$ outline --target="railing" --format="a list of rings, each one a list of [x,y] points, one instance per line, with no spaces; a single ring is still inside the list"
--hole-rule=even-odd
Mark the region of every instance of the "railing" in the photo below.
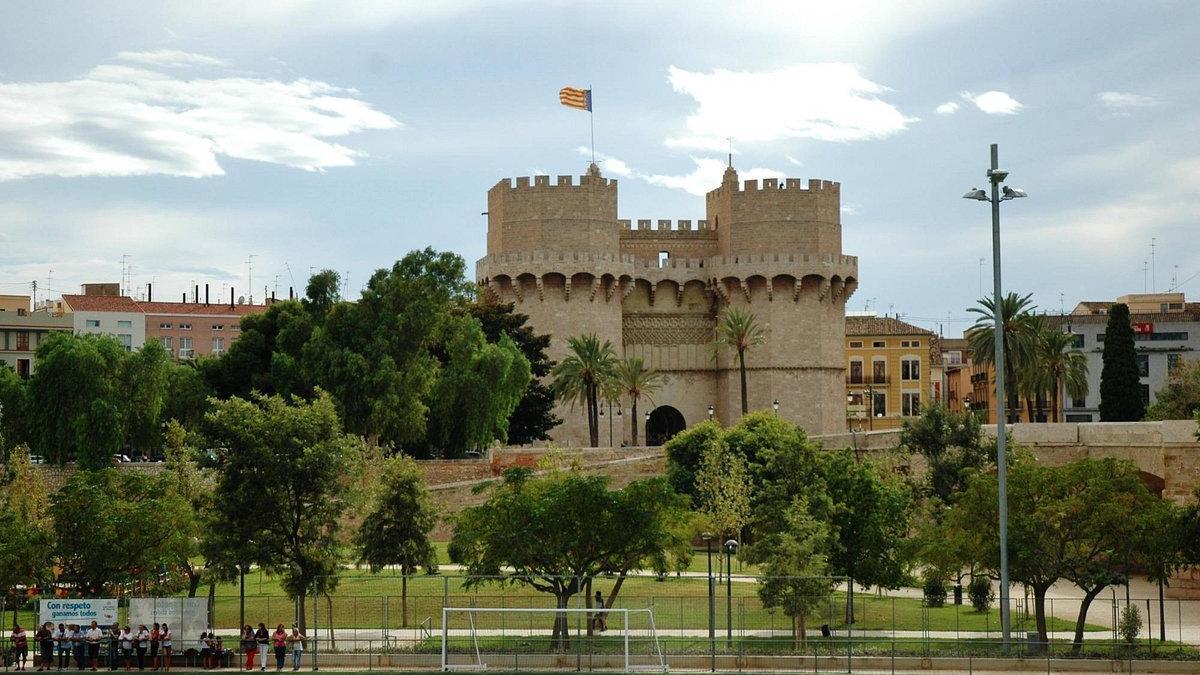
[[[874,384],[887,385],[890,381],[890,377],[886,374],[871,374],[855,375],[851,374],[846,376],[846,381],[848,385],[876,385]]]

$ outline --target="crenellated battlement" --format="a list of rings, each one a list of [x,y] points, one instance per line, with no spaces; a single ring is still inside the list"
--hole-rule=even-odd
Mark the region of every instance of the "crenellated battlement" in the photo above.
[[[604,178],[598,174],[586,174],[578,177],[577,183],[574,176],[568,175],[558,175],[553,182],[550,175],[523,176],[519,177],[501,179],[488,192],[514,192],[519,191],[538,192],[554,190],[579,190],[596,187],[614,190],[617,188],[617,179]]]
[[[764,178],[760,179],[750,179],[743,181],[741,185],[733,184],[733,193],[754,193],[783,190],[808,194],[815,193],[821,193],[831,195],[840,195],[840,182],[820,179],[812,179],[786,178],[782,180],[775,178]],[[723,193],[732,187],[728,184],[724,184],[709,192],[710,195]]]
[[[682,219],[675,221],[664,219],[653,220],[649,219],[639,219],[635,221],[628,219],[620,219],[618,222],[622,230],[626,232],[644,232],[693,234],[699,232],[711,231],[709,227],[709,221],[704,219],[694,221],[689,219]]]

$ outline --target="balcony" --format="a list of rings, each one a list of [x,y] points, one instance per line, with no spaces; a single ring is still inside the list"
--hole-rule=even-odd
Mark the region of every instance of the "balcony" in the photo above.
[[[847,385],[854,386],[879,385],[887,385],[891,379],[885,374],[870,374],[856,375],[852,374],[846,376],[846,381]]]

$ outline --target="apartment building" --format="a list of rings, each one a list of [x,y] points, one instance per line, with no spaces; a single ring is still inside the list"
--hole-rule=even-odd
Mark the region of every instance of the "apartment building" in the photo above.
[[[846,353],[847,429],[873,430],[899,428],[907,418],[919,416],[923,404],[942,398],[941,358],[938,337],[933,332],[891,317],[859,316],[846,316]]]
[[[113,335],[128,349],[138,349],[149,340],[158,340],[175,359],[182,360],[224,353],[239,336],[241,316],[266,311],[267,306],[228,303],[139,301],[122,295],[63,295],[63,302],[72,319],[74,332]]]
[[[39,345],[54,331],[69,332],[73,329],[71,318],[44,311],[31,311],[31,297],[26,295],[0,295],[0,367],[8,367],[24,378],[28,378],[35,368],[35,353]]]

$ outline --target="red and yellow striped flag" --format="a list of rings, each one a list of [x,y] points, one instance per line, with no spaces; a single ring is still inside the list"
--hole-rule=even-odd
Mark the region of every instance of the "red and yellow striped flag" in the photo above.
[[[592,110],[591,90],[568,87],[564,87],[559,91],[560,103],[565,106],[588,111]]]

